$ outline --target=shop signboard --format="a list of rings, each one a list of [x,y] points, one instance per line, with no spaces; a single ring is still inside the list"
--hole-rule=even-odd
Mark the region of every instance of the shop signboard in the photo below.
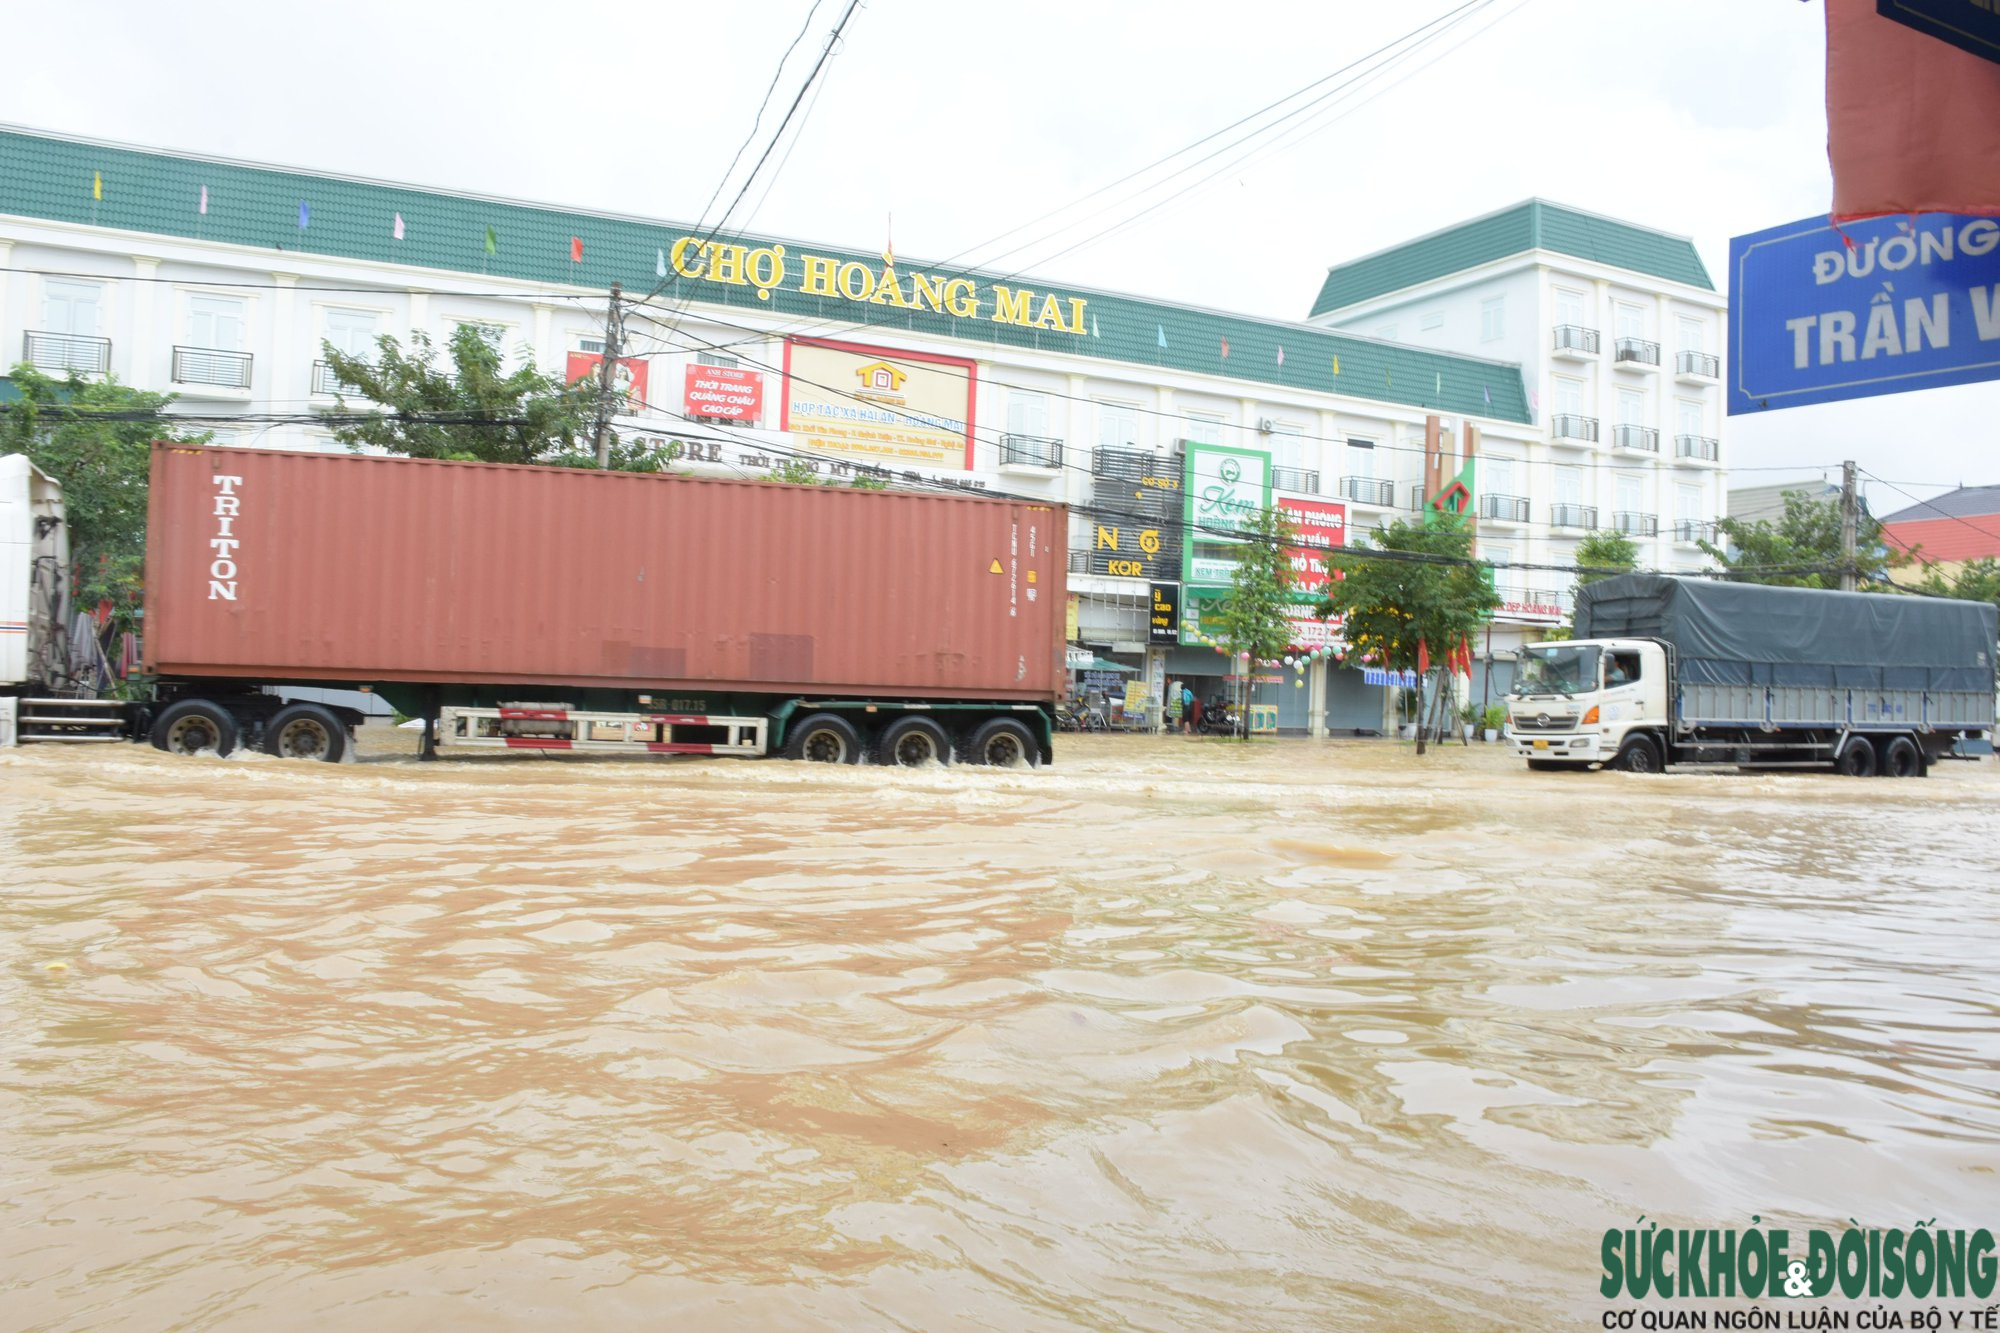
[[[1067,596],[1065,619],[1065,641],[1071,644],[1076,643],[1080,636],[1079,626],[1080,612],[1080,595],[1072,593]]]
[[[786,341],[784,405],[779,429],[789,431],[807,448],[894,467],[919,466],[969,471],[973,462],[975,361],[822,339],[792,338]]]
[[[1342,617],[1336,615],[1322,620],[1316,609],[1335,575],[1327,563],[1327,552],[1345,545],[1346,505],[1338,502],[1280,496],[1276,503],[1295,528],[1298,543],[1289,550],[1293,599],[1286,618],[1291,627],[1290,647],[1300,650],[1341,646]]]
[[[1833,228],[1823,215],[1731,239],[1727,412],[1734,415],[2000,378],[2000,220],[1952,214],[1928,213],[1857,220]]]
[[[1149,643],[1170,645],[1180,643],[1180,585],[1173,583],[1154,583],[1150,590],[1150,618]]]
[[[1099,515],[1092,521],[1088,566],[1090,574],[1158,580],[1173,579],[1180,575],[1182,562],[1181,501],[1183,478],[1168,459],[1147,451],[1100,448],[1095,455],[1095,508]]]
[[[635,358],[619,358],[614,374],[614,391],[631,409],[636,410],[649,403],[649,362]],[[595,379],[601,375],[602,355],[597,353],[569,352],[566,361],[566,383],[573,384],[582,379]]]
[[[1260,451],[1190,441],[1184,442],[1186,478],[1183,515],[1186,528],[1182,583],[1217,588],[1229,585],[1236,562],[1232,548],[1242,539],[1231,536],[1272,505],[1270,456]]]
[[[1502,592],[1502,599],[1494,613],[1495,618],[1510,622],[1540,624],[1559,624],[1564,618],[1563,608],[1548,594]]]
[[[761,419],[763,392],[763,375],[759,372],[730,367],[692,364],[686,367],[683,403],[684,415],[690,418],[711,419],[754,424]]]

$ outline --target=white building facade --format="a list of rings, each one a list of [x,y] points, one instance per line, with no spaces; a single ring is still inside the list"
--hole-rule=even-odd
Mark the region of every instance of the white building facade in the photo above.
[[[1122,664],[1156,700],[1169,679],[1219,692],[1230,668],[1192,632],[1154,621],[1159,592],[1178,599],[1189,568],[1183,541],[1190,457],[1220,446],[1267,483],[1266,496],[1360,533],[1420,506],[1427,424],[1479,430],[1486,488],[1525,499],[1530,519],[1481,518],[1488,556],[1554,556],[1569,536],[1547,522],[1552,503],[1658,513],[1683,475],[1703,485],[1702,518],[1712,517],[1713,462],[1649,455],[1636,497],[1593,466],[1623,460],[1612,441],[1557,438],[1530,405],[1572,374],[1584,381],[1587,407],[1630,381],[1649,391],[1650,420],[1682,382],[1671,365],[1644,374],[1540,353],[1538,268],[1496,274],[1519,310],[1501,338],[1477,352],[1210,311],[1116,293],[1039,284],[769,237],[699,235],[675,224],[17,131],[0,131],[0,350],[51,375],[76,370],[179,396],[173,409],[233,446],[332,450],[336,390],[322,346],[372,356],[378,337],[426,333],[439,343],[472,324],[514,363],[572,375],[589,370],[604,346],[607,291],[617,281],[626,294],[623,438],[673,452],[680,468],[738,477],[806,468],[831,481],[869,473],[899,485],[1010,493],[1070,505],[1074,656]],[[1382,727],[1386,694],[1353,665],[1327,659],[1264,681],[1262,721],[1291,732],[1345,733]],[[1498,579],[1526,607],[1558,604],[1569,583],[1560,573],[1502,572]],[[1719,304],[1655,296],[1651,329],[1686,305],[1719,323]],[[1586,317],[1611,319],[1622,282],[1607,271]],[[1406,324],[1406,341],[1433,332],[1385,306],[1354,318]],[[1647,549],[1663,565],[1684,555],[1669,532]]]
[[[1722,358],[1727,309],[1689,239],[1536,199],[1331,268],[1311,320],[1328,327],[1518,363],[1524,370],[1535,428],[1525,440],[1489,438],[1478,463],[1479,552],[1495,560],[1573,565],[1577,542],[1592,529],[1619,530],[1636,543],[1642,568],[1695,569],[1709,564],[1695,542],[1716,537],[1715,523],[1726,511]],[[1503,576],[1502,586],[1513,607],[1549,583]],[[1507,617],[1529,624],[1549,618],[1544,610]]]

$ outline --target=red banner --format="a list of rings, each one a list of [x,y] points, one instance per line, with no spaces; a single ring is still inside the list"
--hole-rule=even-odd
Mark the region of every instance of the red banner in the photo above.
[[[1946,212],[1965,214],[2000,214],[2000,66],[1880,14],[1875,0],[1826,0],[1828,148],[1834,182],[1832,215],[1835,221],[1880,215]]]
[[[756,423],[761,416],[763,377],[760,373],[736,368],[691,364],[686,369],[684,393],[684,412],[686,416]]]
[[[648,402],[649,363],[642,359],[620,358],[615,375],[616,390],[633,408],[643,408]],[[581,378],[595,378],[601,373],[602,355],[596,353],[572,352],[567,355],[566,382],[573,384]]]
[[[1346,509],[1344,503],[1279,496],[1277,504],[1296,530],[1298,544],[1288,549],[1291,572],[1293,605],[1287,617],[1291,625],[1291,645],[1295,650],[1339,646],[1343,618],[1337,615],[1322,621],[1312,611],[1333,577],[1326,560],[1327,552],[1345,545]]]

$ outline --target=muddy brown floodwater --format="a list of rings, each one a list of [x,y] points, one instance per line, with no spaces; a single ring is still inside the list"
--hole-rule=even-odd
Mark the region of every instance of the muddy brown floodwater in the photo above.
[[[1033,773],[495,756],[420,765],[394,753],[340,766],[45,747],[0,754],[0,1319],[12,1329],[367,1328],[1234,1328],[1543,1326],[1597,1309],[1598,1238],[1644,1214],[1669,1226],[1991,1224],[2000,1189],[2000,778],[1991,759],[1914,781],[1742,775],[1530,775],[1489,746],[1419,760],[1394,745],[1066,737],[1056,768]]]

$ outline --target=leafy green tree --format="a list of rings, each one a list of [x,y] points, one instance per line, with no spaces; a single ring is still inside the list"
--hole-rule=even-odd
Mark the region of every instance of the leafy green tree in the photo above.
[[[1927,566],[1923,577],[1915,589],[1929,595],[1988,602],[2000,609],[2000,561],[1992,557],[1980,557],[1963,562],[1954,573],[1948,575],[1935,565]],[[1995,659],[1996,684],[2000,684],[2000,659]]]
[[[1839,589],[1842,560],[1840,505],[1799,491],[1784,492],[1784,513],[1777,521],[1725,518],[1718,523],[1718,531],[1737,548],[1733,556],[1722,547],[1703,540],[1698,545],[1736,581],[1785,586]],[[1889,567],[1897,562],[1882,542],[1880,523],[1863,512],[1857,522],[1855,570],[1861,585],[1885,578]]]
[[[0,453],[21,453],[63,485],[71,559],[77,571],[81,603],[89,605],[108,598],[122,617],[135,613],[140,593],[146,526],[151,442],[201,443],[210,437],[205,433],[175,431],[160,421],[175,395],[146,392],[118,383],[114,377],[87,378],[73,371],[58,381],[23,363],[8,373],[21,399],[0,405]]]
[[[1575,550],[1575,562],[1578,572],[1572,586],[1572,604],[1576,591],[1587,585],[1616,575],[1608,572],[1586,572],[1604,570],[1630,573],[1637,569],[1639,551],[1636,544],[1625,534],[1612,530],[1596,530],[1580,540]],[[1544,639],[1558,641],[1570,638],[1573,633],[1573,611],[1563,624],[1550,628],[1544,635]]]
[[[449,368],[437,367],[434,341],[423,330],[412,333],[407,351],[392,335],[380,337],[374,360],[345,355],[324,342],[322,355],[344,392],[336,399],[344,413],[350,397],[377,406],[362,419],[335,426],[334,437],[352,448],[370,447],[410,457],[524,464],[595,466],[590,436],[594,428],[599,385],[591,378],[568,384],[529,365],[507,373],[501,353],[473,325],[459,325],[448,342]],[[667,462],[656,449],[614,448],[612,465],[620,470],[659,471]]]
[[[1229,591],[1204,619],[1217,642],[1229,654],[1232,664],[1239,664],[1243,653],[1250,658],[1242,673],[1247,680],[1255,675],[1256,665],[1281,658],[1290,642],[1290,629],[1286,615],[1292,581],[1290,550],[1297,542],[1296,528],[1280,509],[1271,508],[1249,516],[1239,528],[1246,540],[1239,548]],[[1241,731],[1242,739],[1249,740],[1247,717]]]
[[[1320,615],[1344,614],[1346,642],[1364,658],[1391,670],[1415,670],[1419,664],[1419,643],[1426,644],[1432,660],[1441,660],[1450,648],[1474,635],[1500,603],[1484,569],[1472,559],[1472,533],[1460,516],[1434,513],[1416,524],[1399,520],[1371,535],[1368,546],[1330,552],[1326,563],[1344,576],[1329,585],[1320,607]],[[1424,738],[1420,727],[1418,750],[1423,754]]]

